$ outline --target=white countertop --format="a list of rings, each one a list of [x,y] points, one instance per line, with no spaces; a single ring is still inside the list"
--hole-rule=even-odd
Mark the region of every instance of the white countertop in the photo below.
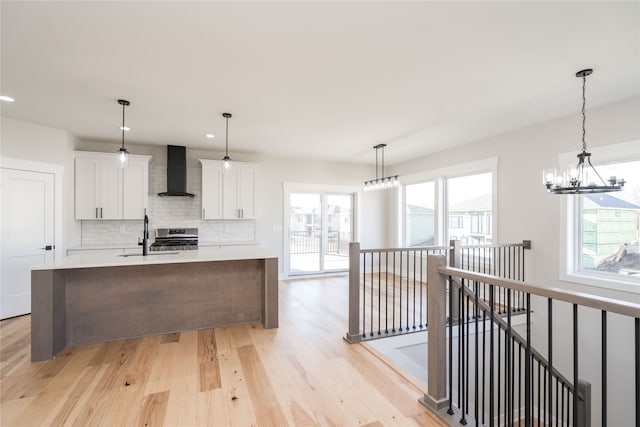
[[[107,267],[139,265],[181,263],[240,260],[278,258],[275,254],[268,250],[259,246],[224,246],[220,247],[202,247],[197,250],[188,250],[168,252],[156,251],[150,251],[148,256],[141,256],[141,250],[139,255],[108,255],[96,253],[85,253],[73,255],[44,264],[31,267],[31,270],[44,270],[65,269]]]

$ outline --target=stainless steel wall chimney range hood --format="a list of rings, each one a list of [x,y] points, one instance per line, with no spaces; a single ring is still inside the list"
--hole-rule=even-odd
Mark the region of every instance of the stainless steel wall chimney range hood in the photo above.
[[[182,146],[167,145],[167,191],[157,194],[162,197],[171,196],[181,196],[194,197],[194,194],[186,192],[186,185],[187,169],[186,160],[186,147]]]

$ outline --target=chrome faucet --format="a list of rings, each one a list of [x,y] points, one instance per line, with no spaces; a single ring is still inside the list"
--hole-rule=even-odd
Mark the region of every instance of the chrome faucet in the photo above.
[[[148,256],[148,240],[149,236],[148,225],[149,221],[148,217],[146,213],[146,207],[145,209],[144,221],[143,238],[141,243],[139,239],[138,240],[138,245],[142,245],[142,255],[144,256]]]

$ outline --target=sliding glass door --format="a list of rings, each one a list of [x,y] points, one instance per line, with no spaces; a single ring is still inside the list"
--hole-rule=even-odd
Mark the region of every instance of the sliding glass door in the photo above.
[[[349,194],[317,193],[308,193],[298,192],[289,194],[289,228],[288,232],[289,260],[289,275],[308,274],[347,270],[349,266],[348,254],[349,244],[352,238],[353,222],[352,218],[353,204],[353,196]]]

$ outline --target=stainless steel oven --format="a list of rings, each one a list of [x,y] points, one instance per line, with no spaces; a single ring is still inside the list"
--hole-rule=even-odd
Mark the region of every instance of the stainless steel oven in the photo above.
[[[150,250],[155,251],[193,250],[198,249],[198,228],[159,228],[155,230],[155,242],[150,246]]]

